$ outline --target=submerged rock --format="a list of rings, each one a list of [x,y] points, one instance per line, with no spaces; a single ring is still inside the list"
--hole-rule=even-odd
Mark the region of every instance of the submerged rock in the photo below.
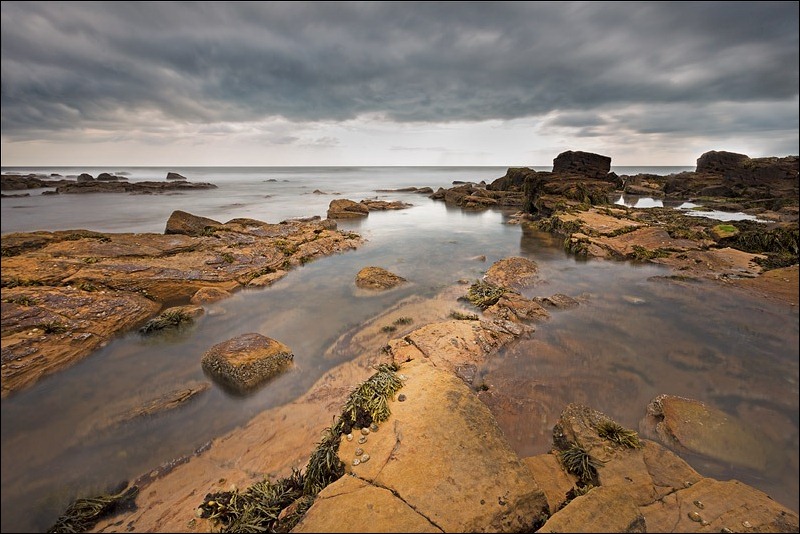
[[[733,464],[762,471],[766,470],[768,459],[768,448],[763,437],[757,435],[736,418],[720,410],[696,400],[669,395],[660,395],[651,401],[647,408],[647,414],[640,426],[645,434],[679,451],[686,451]]]
[[[293,360],[293,353],[286,345],[274,339],[255,333],[241,335],[213,346],[204,355],[201,362],[204,370],[220,383],[240,393],[245,393],[291,368]]]

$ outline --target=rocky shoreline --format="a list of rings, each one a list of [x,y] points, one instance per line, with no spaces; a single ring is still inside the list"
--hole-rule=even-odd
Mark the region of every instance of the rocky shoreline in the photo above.
[[[48,176],[33,174],[24,175],[12,174],[6,174],[0,175],[0,190],[7,191],[23,191],[29,189],[39,189],[43,188],[49,189],[40,193],[44,195],[102,193],[156,194],[170,192],[182,192],[196,190],[216,189],[216,185],[206,182],[191,182],[178,173],[168,172],[165,181],[145,181],[129,182],[126,176],[107,173],[100,173],[96,178],[86,172],[73,177],[64,177],[60,175],[52,175]],[[3,193],[2,197],[18,197],[30,196],[30,193]]]
[[[553,307],[568,309],[580,304],[580,298],[563,295],[528,300],[519,291],[537,280],[536,264],[522,258],[507,258],[491,266],[483,280],[469,287],[457,283],[430,300],[409,299],[343,336],[329,350],[353,352],[357,357],[332,369],[296,402],[260,413],[247,425],[215,440],[191,456],[165,464],[134,480],[136,509],[101,520],[92,531],[209,531],[225,527],[220,514],[208,514],[208,495],[241,495],[264,478],[274,480],[303,471],[332,415],[340,414],[353,387],[368,380],[378,366],[392,365],[404,376],[402,390],[386,400],[391,413],[373,434],[365,433],[369,461],[354,463],[356,444],[340,434],[335,445],[346,472],[317,494],[305,494],[302,515],[288,502],[281,514],[296,532],[345,531],[543,531],[716,531],[781,532],[798,530],[798,515],[749,485],[704,478],[669,450],[685,446],[706,454],[714,436],[697,435],[692,424],[674,427],[690,413],[719,418],[694,400],[660,400],[657,408],[648,408],[662,432],[652,430],[644,439],[587,406],[569,404],[554,428],[551,453],[520,459],[512,452],[474,382],[474,369],[517,339],[531,335]],[[176,211],[162,234],[103,234],[82,230],[3,235],[3,397],[88,354],[116,334],[138,326],[170,306],[221,298],[240,287],[269,285],[294,265],[359,246],[360,236],[336,231],[335,217],[361,217],[376,209],[402,209],[402,203],[376,206],[335,199],[326,219],[287,221],[274,225],[242,218],[223,223]],[[708,153],[699,158],[697,172],[667,177],[619,177],[610,172],[610,157],[571,151],[558,156],[550,173],[515,168],[490,184],[460,184],[430,196],[471,210],[498,206],[521,210],[510,222],[562,237],[566,249],[579,256],[652,262],[671,266],[675,277],[709,279],[796,306],[798,297],[797,158],[752,158],[728,153]],[[757,214],[771,223],[733,222],[727,225],[664,208],[645,210],[613,205],[610,198],[621,192],[693,199],[718,208]],[[163,401],[168,408],[193,393],[178,392]],[[734,427],[731,439],[748,444],[746,432]],[[393,324],[392,339],[386,344],[385,324]]]

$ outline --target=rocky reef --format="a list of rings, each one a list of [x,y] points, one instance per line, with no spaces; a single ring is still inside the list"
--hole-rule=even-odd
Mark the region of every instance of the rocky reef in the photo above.
[[[169,218],[164,234],[146,233],[103,233],[81,230],[4,234],[2,240],[2,393],[4,397],[86,356],[113,337],[142,325],[168,306],[213,300],[209,293],[227,294],[240,288],[269,285],[295,267],[322,256],[354,249],[363,242],[358,234],[338,232],[335,221],[318,219],[290,220],[272,224],[250,219],[233,219],[225,224],[176,210]],[[185,314],[172,313],[165,321],[179,321]]]

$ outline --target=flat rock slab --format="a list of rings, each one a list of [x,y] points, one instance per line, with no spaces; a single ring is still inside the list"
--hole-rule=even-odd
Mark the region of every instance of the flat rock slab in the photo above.
[[[202,359],[203,369],[211,375],[215,380],[239,393],[245,393],[252,390],[263,383],[287,370],[292,365],[293,357],[292,350],[277,340],[255,333],[248,333],[236,337],[211,347],[204,355]]]
[[[408,362],[398,371],[406,377],[404,385],[390,406],[392,414],[376,431],[367,434],[365,444],[357,441],[363,435],[355,429],[352,441],[342,438],[339,454],[349,473],[328,487],[325,495],[340,494],[339,500],[319,499],[295,531],[354,531],[393,532],[402,531],[392,516],[388,514],[364,524],[362,516],[337,513],[335,509],[364,509],[366,492],[349,492],[352,502],[348,505],[343,496],[353,485],[354,476],[366,485],[389,490],[396,500],[395,507],[404,509],[408,506],[427,521],[426,531],[465,532],[519,532],[532,527],[547,509],[547,501],[525,465],[514,453],[488,409],[462,380],[425,362]],[[353,466],[357,448],[361,448],[358,465]],[[370,456],[364,463],[364,453]]]
[[[518,290],[533,284],[537,280],[538,268],[535,262],[526,258],[518,257],[508,257],[497,261],[488,269],[484,277],[485,281],[498,286],[514,290]]]

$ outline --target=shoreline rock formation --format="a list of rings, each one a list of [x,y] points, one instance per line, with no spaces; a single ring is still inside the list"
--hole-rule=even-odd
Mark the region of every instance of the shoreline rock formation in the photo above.
[[[290,220],[272,224],[250,219],[234,219],[224,224],[182,212],[174,212],[168,221],[165,234],[100,233],[83,230],[18,233],[2,235],[3,268],[2,273],[2,397],[6,396],[86,356],[113,337],[136,327],[155,315],[165,306],[207,300],[209,292],[230,292],[247,286],[258,287],[271,284],[293,268],[322,256],[354,249],[363,242],[358,234],[339,232],[334,221],[315,218],[305,221]]]

